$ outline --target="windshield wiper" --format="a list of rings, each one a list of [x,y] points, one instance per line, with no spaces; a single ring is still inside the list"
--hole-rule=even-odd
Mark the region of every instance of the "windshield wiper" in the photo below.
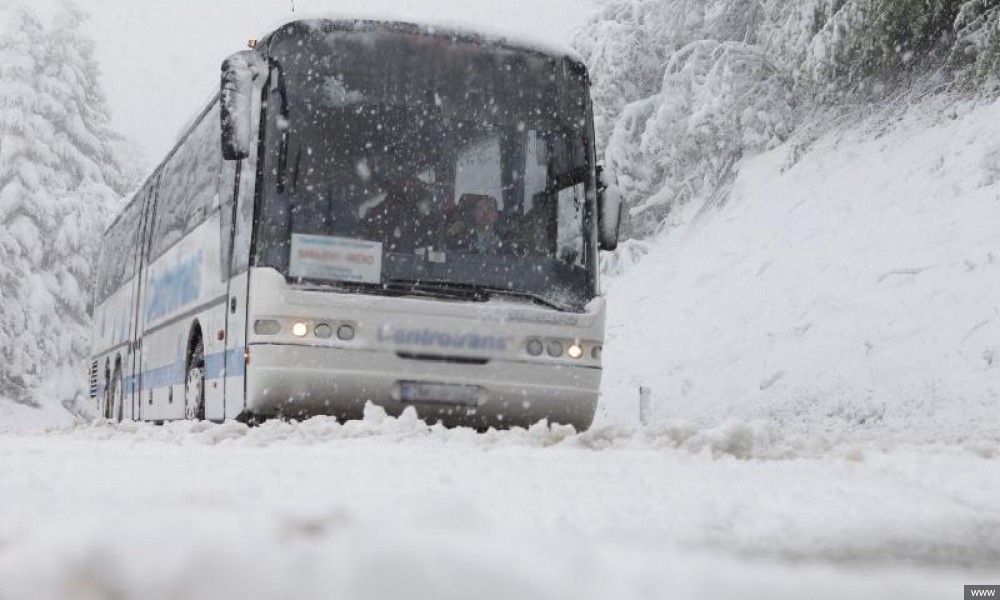
[[[478,296],[475,291],[464,286],[457,286],[452,284],[407,280],[391,280],[380,285],[386,291],[409,294],[420,296],[465,300],[479,300]]]
[[[533,293],[514,290],[508,288],[485,286],[475,284],[455,283],[450,282],[444,283],[399,280],[392,283],[411,286],[411,289],[436,293],[446,294],[450,297],[463,297],[480,301],[485,301],[495,296],[504,296],[525,299],[544,306],[565,312],[574,312],[575,308],[570,305],[558,302]]]
[[[531,293],[506,288],[447,282],[432,282],[397,279],[378,284],[374,283],[359,283],[337,282],[296,286],[297,289],[309,291],[328,291],[344,293],[367,293],[381,295],[409,295],[422,297],[461,300],[470,300],[484,302],[495,296],[504,296],[523,299],[564,312],[577,312],[575,307]]]
[[[423,297],[455,299],[475,299],[475,294],[463,289],[450,289],[427,285],[420,282],[413,282],[402,280],[383,283],[330,282],[302,284],[295,285],[295,289],[306,291],[321,291],[354,294],[370,294],[388,296],[411,295]]]
[[[506,296],[528,300],[538,304],[564,312],[576,312],[573,306],[555,301],[536,294],[506,288],[492,287],[476,286],[478,290],[488,295],[488,297],[497,296]]]

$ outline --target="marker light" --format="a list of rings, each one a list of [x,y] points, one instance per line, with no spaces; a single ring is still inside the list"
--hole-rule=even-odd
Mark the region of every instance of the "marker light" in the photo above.
[[[350,325],[343,325],[338,328],[338,338],[343,341],[350,341],[354,339],[356,332],[354,328]]]
[[[563,353],[564,349],[562,343],[557,341],[553,341],[548,344],[547,352],[550,356],[556,358],[560,357]]]
[[[322,323],[317,325],[314,329],[314,333],[317,338],[326,339],[330,338],[333,334],[333,330],[330,324]]]
[[[279,333],[281,329],[280,323],[275,320],[257,320],[254,324],[254,332],[259,335],[275,335]]]
[[[527,342],[527,352],[532,356],[540,356],[544,350],[544,347],[541,340],[536,339],[532,339]]]
[[[304,322],[299,322],[293,323],[292,330],[292,334],[296,337],[305,337],[308,333],[308,325]]]
[[[584,352],[583,348],[579,343],[575,343],[570,345],[567,351],[567,353],[571,358],[575,359],[579,359],[583,356]]]

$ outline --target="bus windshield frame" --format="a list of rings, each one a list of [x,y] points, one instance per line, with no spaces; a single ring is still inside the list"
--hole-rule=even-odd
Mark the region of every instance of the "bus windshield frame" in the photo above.
[[[473,38],[368,22],[299,22],[279,30],[269,42],[270,84],[264,89],[266,107],[262,132],[262,174],[253,265],[276,268],[293,285],[346,292],[485,300],[496,295],[522,298],[562,310],[581,311],[597,294],[596,191],[592,115],[585,67],[571,60]]]

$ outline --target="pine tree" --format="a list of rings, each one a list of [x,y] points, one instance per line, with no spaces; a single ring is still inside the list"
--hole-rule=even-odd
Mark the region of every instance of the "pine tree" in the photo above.
[[[87,354],[88,311],[96,254],[104,224],[125,183],[114,150],[116,139],[109,126],[108,110],[100,90],[92,43],[79,31],[85,15],[69,2],[63,2],[51,26],[46,28],[24,3],[8,1],[0,6],[6,20],[0,38],[0,362],[0,396],[30,403],[33,389],[59,368],[76,362]]]

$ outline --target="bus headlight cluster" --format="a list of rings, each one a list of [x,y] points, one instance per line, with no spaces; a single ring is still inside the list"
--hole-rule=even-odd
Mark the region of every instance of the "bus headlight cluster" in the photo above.
[[[290,326],[286,323],[283,328],[281,321],[274,319],[259,319],[254,322],[253,330],[255,334],[263,336],[272,336],[277,335],[283,331],[290,331],[291,335],[297,338],[306,338],[311,334],[318,339],[329,339],[335,335],[342,341],[352,341],[356,336],[356,331],[353,325],[345,323],[340,324],[325,322],[319,322],[314,325],[307,321],[301,320],[292,322],[289,329],[283,329]]]
[[[545,354],[553,358],[559,358],[566,356],[577,361],[587,355],[587,348],[590,348],[590,357],[596,360],[600,360],[600,346],[596,344],[592,346],[583,343],[579,341],[572,341],[550,340],[546,341],[538,338],[532,338],[526,341],[526,350],[529,355],[535,357],[539,357]]]

